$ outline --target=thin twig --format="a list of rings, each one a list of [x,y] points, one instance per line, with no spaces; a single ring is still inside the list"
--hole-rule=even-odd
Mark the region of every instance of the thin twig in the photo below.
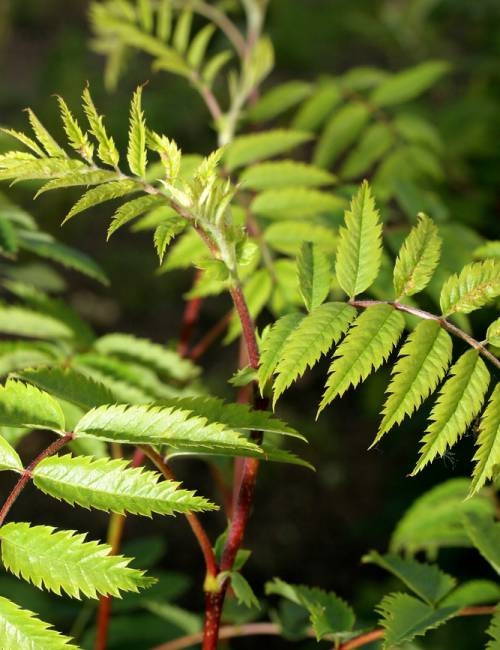
[[[35,458],[22,473],[18,481],[4,503],[0,511],[0,526],[3,525],[5,519],[10,510],[21,493],[28,483],[32,476],[32,472],[41,461],[57,452],[60,449],[68,442],[74,438],[73,433],[67,433],[52,443]]]
[[[193,330],[198,320],[202,303],[202,297],[192,297],[186,304],[183,315],[177,351],[179,355],[184,357],[188,355],[189,348]],[[193,289],[200,279],[203,271],[197,270],[193,283]]]
[[[187,356],[193,361],[197,361],[215,341],[220,336],[224,333],[233,315],[233,311],[231,310],[224,315],[190,351]]]
[[[469,345],[476,350],[493,364],[496,368],[500,369],[500,360],[487,349],[483,344],[472,337],[449,321],[443,316],[439,316],[427,311],[394,301],[364,300],[350,300],[349,304],[358,308],[368,308],[375,305],[386,304],[391,306],[397,310],[426,320],[434,320],[444,329],[465,341]]]
[[[197,540],[204,557],[205,561],[207,576],[213,578],[217,575],[218,569],[217,564],[211,543],[202,524],[197,516],[193,513],[187,512],[185,516]],[[157,467],[167,480],[177,481],[173,472],[164,461],[163,457],[150,447],[146,446],[139,446],[144,453],[153,463]]]

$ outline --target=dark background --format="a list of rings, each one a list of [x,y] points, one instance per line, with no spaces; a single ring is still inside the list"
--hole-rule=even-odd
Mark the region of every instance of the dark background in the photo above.
[[[255,551],[245,573],[260,596],[264,581],[276,575],[288,581],[313,584],[332,589],[354,604],[368,619],[385,586],[380,572],[359,565],[360,556],[370,548],[385,550],[392,527],[412,500],[427,488],[448,477],[468,475],[473,441],[468,438],[457,453],[414,478],[406,478],[414,463],[426,409],[375,450],[366,452],[377,426],[377,413],[387,381],[387,370],[380,371],[360,389],[335,403],[314,425],[316,399],[322,387],[325,366],[317,373],[310,373],[281,403],[280,414],[308,436],[312,444],[303,454],[318,468],[315,474],[293,467],[263,467],[246,544]],[[355,65],[377,66],[395,71],[432,57],[450,60],[454,71],[425,101],[444,139],[447,176],[440,189],[453,218],[490,238],[498,238],[498,175],[500,171],[500,4],[495,0],[428,0],[424,1],[370,0],[271,0],[268,27],[276,49],[276,70],[266,85],[285,80],[341,74]],[[75,106],[86,80],[121,146],[127,131],[127,102],[136,84],[150,80],[144,100],[150,125],[175,138],[185,152],[208,152],[215,144],[202,103],[183,81],[165,74],[152,74],[147,58],[134,59],[114,95],[103,90],[101,58],[89,51],[90,34],[86,18],[88,3],[53,0],[3,0],[0,10],[0,122],[24,129],[23,107],[32,106],[48,126],[59,130],[53,93],[59,93]],[[110,244],[104,243],[109,214],[99,209],[59,229],[59,223],[73,200],[71,192],[50,193],[33,204],[30,191],[16,186],[10,194],[35,215],[42,227],[97,258],[112,280],[108,290],[68,273],[68,297],[92,322],[99,333],[114,330],[132,332],[162,342],[179,335],[182,293],[190,287],[190,274],[155,275],[156,259],[148,234],[131,235],[121,230]],[[199,583],[202,570],[199,555],[183,520],[145,522],[131,517],[126,526],[130,538],[149,532],[167,536],[168,547],[163,566],[186,571]],[[65,525],[105,536],[106,518],[101,514],[70,510],[26,491],[16,508],[16,518],[31,517],[34,522],[56,524],[64,517]],[[236,346],[208,353],[202,362],[213,390],[231,396],[225,381],[235,370]],[[422,648],[470,648],[471,631],[484,625],[481,621],[459,621],[427,638]],[[481,573],[491,579],[488,569],[469,552],[443,553],[443,565],[462,579]],[[209,496],[211,490],[205,465],[194,461],[178,466],[187,485],[200,487]],[[228,309],[227,300],[206,300],[196,339]],[[234,647],[289,647],[285,642],[234,641]],[[182,604],[201,609],[200,595],[193,589]],[[224,525],[219,514],[205,517],[215,533]],[[38,441],[29,442],[23,452],[29,457]]]

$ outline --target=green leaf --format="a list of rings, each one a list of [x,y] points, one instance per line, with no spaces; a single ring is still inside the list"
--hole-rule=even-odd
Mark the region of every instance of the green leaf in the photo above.
[[[378,122],[368,127],[362,135],[357,145],[350,153],[342,166],[340,173],[341,177],[345,179],[351,179],[358,178],[369,171],[382,157],[391,147],[394,141],[394,134],[390,127],[386,124],[381,122]]]
[[[210,87],[223,67],[233,56],[233,52],[230,50],[224,50],[211,57],[204,67],[201,74],[203,81]]]
[[[13,257],[17,252],[19,247],[17,230],[11,222],[4,218],[0,217],[0,253],[8,257]]]
[[[314,131],[320,128],[336,105],[341,101],[342,97],[338,84],[330,80],[319,84],[317,88],[313,93],[302,105],[298,111],[292,123],[293,128]]]
[[[311,84],[301,81],[289,81],[273,88],[264,94],[247,112],[247,116],[250,121],[260,123],[272,119],[285,112],[292,107],[301,102],[311,94]]]
[[[318,641],[326,635],[343,633],[352,630],[355,620],[354,613],[350,606],[333,592],[327,592],[316,587],[313,588],[301,585],[293,585],[276,578],[270,582],[266,583],[265,590],[267,595],[275,594],[303,607],[309,612],[312,625]]]
[[[189,411],[194,415],[206,418],[207,420],[219,422],[231,429],[266,432],[295,437],[305,441],[305,437],[297,431],[274,416],[271,412],[251,409],[247,405],[238,403],[225,403],[221,398],[201,396],[199,397],[182,397],[169,400],[162,400],[162,404]]]
[[[44,157],[45,153],[35,141],[28,136],[22,132],[17,131],[13,129],[1,128],[0,131],[16,139],[20,142],[26,147],[35,153],[38,157]]]
[[[288,187],[317,187],[334,184],[337,178],[325,170],[315,166],[290,160],[285,160],[256,164],[245,169],[239,177],[240,182],[244,187],[256,190],[277,189]]]
[[[152,584],[155,580],[144,576],[144,572],[128,567],[130,558],[110,554],[112,550],[110,546],[93,541],[85,542],[85,534],[79,534],[75,531],[63,530],[57,531],[51,526],[31,526],[27,523],[9,523],[1,528],[0,533],[2,560],[5,567],[15,575],[33,584],[40,589],[45,589],[60,595],[62,591],[74,598],[80,599],[82,595],[91,598],[96,598],[100,595],[120,596],[121,591],[137,591]]]
[[[322,411],[336,396],[341,395],[351,386],[356,386],[382,365],[388,358],[398,341],[403,331],[405,324],[404,317],[390,306],[381,304],[367,308],[356,320],[345,338],[334,352],[334,359],[329,369],[329,375],[326,385],[326,389],[318,411]]]
[[[77,214],[83,211],[107,201],[118,198],[140,191],[140,189],[136,182],[132,180],[122,180],[120,181],[114,181],[98,186],[87,191],[73,206],[64,219],[63,224]]]
[[[0,332],[20,336],[48,339],[72,338],[73,333],[67,325],[59,320],[32,310],[21,307],[9,307],[0,305]]]
[[[140,85],[136,90],[133,96],[130,109],[129,138],[127,157],[130,170],[133,174],[139,177],[144,178],[146,174],[147,159],[146,146],[146,127],[142,105],[142,88]]]
[[[470,495],[474,494],[485,484],[487,480],[494,478],[500,464],[500,384],[496,384],[486,408],[482,416],[479,426],[479,434],[476,441],[477,449],[473,459],[475,463],[471,488]]]
[[[280,395],[299,377],[304,373],[307,368],[315,365],[320,357],[328,351],[343,335],[356,315],[356,309],[344,303],[329,302],[321,305],[302,319],[298,325],[287,338],[282,348],[280,358],[274,371],[277,376],[273,386],[273,404],[275,404]]]
[[[320,214],[341,213],[345,206],[344,198],[318,190],[301,187],[288,187],[279,189],[273,189],[262,192],[255,197],[251,205],[252,212],[257,215],[277,219],[302,219]]]
[[[65,419],[59,403],[47,393],[33,386],[14,380],[8,380],[5,386],[0,386],[0,424],[12,427],[30,427],[38,429],[51,429],[57,432],[65,432]]]
[[[269,246],[278,252],[293,256],[299,254],[303,241],[309,241],[316,245],[322,250],[327,253],[332,253],[336,250],[337,238],[335,231],[331,228],[306,221],[290,220],[272,222],[263,233],[264,239]]]
[[[394,593],[386,596],[377,607],[377,611],[382,615],[381,624],[385,631],[383,650],[389,650],[395,645],[399,645],[406,641],[410,641],[416,637],[425,635],[428,630],[437,628],[458,612],[459,608],[455,606],[443,607],[436,609],[421,601],[407,594],[401,593]]]
[[[146,195],[133,200],[129,201],[118,208],[114,214],[110,225],[108,229],[107,236],[108,241],[114,232],[138,216],[163,203],[165,199],[157,195]]]
[[[115,399],[111,391],[103,385],[91,379],[72,368],[54,367],[43,367],[41,368],[24,370],[16,374],[19,378],[34,385],[43,390],[54,395],[59,398],[89,409],[100,405],[113,403]]]
[[[420,598],[430,605],[437,605],[456,585],[456,579],[440,570],[436,565],[430,565],[411,559],[405,559],[393,554],[381,555],[374,550],[362,558],[362,562],[374,564],[391,573],[399,579]]]
[[[172,40],[174,46],[177,51],[182,54],[186,51],[189,39],[192,21],[192,12],[188,10],[183,10],[177,21]]]
[[[379,219],[379,214],[375,207],[375,203],[367,181],[364,181],[357,194],[352,200],[349,211],[345,212],[345,219],[346,227],[341,228],[335,267],[337,278],[340,285],[350,298],[354,298],[358,294],[369,288],[376,278],[380,268],[382,251],[381,244],[381,237],[382,229]]]
[[[180,512],[211,510],[217,508],[204,498],[196,496],[194,492],[178,489],[180,484],[173,481],[160,481],[161,476],[158,472],[147,471],[142,468],[131,468],[125,460],[104,458],[94,459],[88,456],[76,456],[67,455],[49,457],[40,462],[32,473],[34,484],[43,492],[72,505],[77,504],[86,508],[92,508],[121,514],[127,512],[150,517],[154,513],[169,515]]]
[[[160,265],[162,264],[167,248],[174,237],[182,232],[186,226],[186,221],[181,218],[174,218],[158,225],[155,230],[153,239],[156,252],[159,258]]]
[[[32,232],[24,231],[19,233],[20,241],[20,247],[42,257],[53,260],[67,268],[73,269],[90,277],[105,285],[109,285],[109,280],[101,267],[91,258],[82,252],[59,242],[46,233]]]
[[[395,552],[404,551],[410,555],[422,550],[429,556],[435,556],[438,549],[444,547],[467,547],[472,545],[464,529],[463,518],[463,513],[477,513],[492,517],[494,512],[494,503],[484,492],[467,499],[470,486],[470,480],[463,478],[446,481],[425,493],[414,502],[399,521],[391,539],[391,550]]]
[[[160,40],[167,41],[170,35],[171,27],[171,19],[172,9],[171,0],[161,0],[161,1],[157,10],[157,35]]]
[[[71,640],[52,629],[50,625],[37,618],[33,612],[21,608],[9,600],[0,596],[0,646],[4,648],[30,650],[78,650],[77,646],[71,644]]]
[[[248,608],[252,608],[261,609],[259,601],[251,587],[247,581],[242,575],[242,574],[236,571],[230,571],[229,575],[231,582],[231,586],[239,603],[244,605]]]
[[[200,29],[192,40],[187,55],[187,60],[189,64],[193,69],[198,70],[203,63],[206,55],[206,51],[210,41],[215,31],[215,26],[211,24],[207,24],[201,29]]]
[[[464,313],[469,313],[481,307],[500,295],[500,262],[492,259],[488,259],[482,262],[477,262],[466,265],[459,274],[451,275],[442,288],[440,298],[440,304],[443,315],[447,316],[455,312]]]
[[[284,316],[274,323],[262,342],[261,349],[260,365],[258,371],[258,379],[261,392],[262,392],[268,380],[272,376],[277,365],[282,356],[283,348],[288,337],[297,327],[304,317],[302,313],[292,313]]]
[[[246,166],[251,163],[278,155],[296,147],[311,139],[311,134],[303,131],[287,130],[278,129],[255,134],[245,135],[236,137],[227,147],[225,151],[225,160],[227,169],[230,171],[242,166]]]
[[[481,554],[489,563],[500,576],[500,522],[496,522],[493,517],[487,515],[475,513],[466,513],[463,518],[465,529],[472,543]]]
[[[423,290],[430,281],[439,261],[441,246],[441,242],[436,225],[424,214],[420,212],[418,222],[405,240],[399,252],[394,269],[394,286],[397,299],[417,293]]]
[[[37,139],[50,157],[59,158],[63,158],[67,157],[65,152],[56,142],[31,109],[26,109],[30,123]]]
[[[486,335],[487,342],[491,345],[498,347],[500,347],[500,318],[499,318],[489,325]]]
[[[207,422],[205,418],[191,416],[189,412],[181,409],[140,406],[115,405],[96,408],[89,412],[80,420],[75,429],[75,437],[84,436],[94,436],[103,440],[127,443],[136,445],[143,444],[160,445],[164,444],[189,450],[190,446],[205,448],[209,451],[220,452],[229,452],[234,455],[262,454],[261,448],[247,440],[235,431],[231,430],[216,422]]]
[[[63,122],[64,129],[67,135],[70,146],[89,162],[92,162],[93,146],[89,141],[87,133],[83,132],[78,122],[71,112],[64,99],[60,96],[56,96],[59,105],[61,117]]]
[[[98,352],[107,355],[114,355],[122,359],[139,362],[161,374],[181,382],[187,382],[197,377],[200,371],[190,360],[182,358],[177,352],[144,338],[140,338],[129,334],[114,333],[102,337],[95,342],[94,347]]]
[[[323,303],[328,296],[330,290],[331,274],[331,268],[328,260],[325,254],[316,246],[307,241],[303,243],[299,257],[297,261],[299,284],[300,291],[306,307],[308,311],[311,311]]]
[[[426,432],[421,441],[420,457],[412,475],[417,473],[438,455],[442,456],[448,448],[452,447],[462,435],[481,409],[489,382],[490,376],[485,364],[476,350],[472,349],[463,354],[453,366],[450,371],[450,376],[441,389],[436,403],[433,408],[430,416],[431,424],[427,427]]]
[[[90,130],[97,140],[98,144],[98,156],[103,163],[116,168],[119,162],[119,154],[112,137],[111,138],[107,133],[103,123],[103,118],[98,113],[94,104],[88,86],[83,91],[82,97],[83,101],[83,108],[88,120],[90,126]]]
[[[95,171],[91,168],[78,169],[75,173],[70,171],[62,176],[54,178],[45,183],[36,193],[34,198],[37,198],[48,191],[52,191],[58,189],[71,187],[100,185],[108,181],[119,180],[119,176],[117,172],[106,170],[101,170]]]
[[[318,166],[327,168],[331,166],[337,159],[356,139],[364,126],[370,117],[369,110],[366,105],[358,102],[352,102],[342,108],[334,114],[327,124],[324,131],[318,141],[313,156],[313,163]]]
[[[443,75],[449,71],[449,64],[443,61],[427,61],[418,65],[395,74],[380,83],[371,96],[371,101],[378,106],[390,106],[412,100],[420,95],[435,84]]]
[[[469,581],[461,584],[448,595],[441,603],[443,606],[454,605],[458,606],[462,608],[472,606],[500,602],[500,584],[487,580],[478,579]]]
[[[488,627],[486,633],[491,639],[489,640],[485,650],[500,650],[500,607],[497,607]]]
[[[53,363],[56,353],[54,349],[51,345],[44,342],[19,340],[0,341],[0,376],[8,375],[11,372],[29,367],[33,367]]]
[[[9,470],[18,471],[22,472],[24,468],[21,460],[19,456],[15,450],[4,437],[0,434],[0,470]]]
[[[138,0],[137,7],[139,13],[139,17],[141,25],[147,33],[153,31],[153,10],[151,0]]]
[[[408,338],[400,351],[398,359],[392,371],[392,378],[387,390],[388,396],[383,408],[383,418],[372,446],[376,444],[395,424],[399,424],[407,415],[411,415],[431,393],[435,390],[445,374],[451,361],[452,351],[452,340],[448,333],[442,329],[437,321],[426,320],[420,322]]]

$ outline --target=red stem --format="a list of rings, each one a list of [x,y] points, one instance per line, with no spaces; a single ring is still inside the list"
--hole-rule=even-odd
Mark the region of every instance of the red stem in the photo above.
[[[68,433],[54,441],[31,462],[21,475],[21,476],[4,503],[0,511],[0,526],[3,525],[5,519],[11,508],[31,478],[33,470],[41,461],[57,452],[60,449],[68,442],[73,439],[73,433]]]
[[[250,366],[254,369],[259,367],[260,356],[255,335],[255,330],[253,320],[249,312],[247,304],[240,284],[237,284],[229,290],[239,317],[243,332],[243,336],[247,349]]]
[[[211,543],[202,525],[197,516],[193,513],[185,513],[186,518],[197,540],[203,554],[205,561],[207,577],[214,578],[217,576],[218,569]],[[142,451],[154,464],[159,469],[166,479],[176,481],[175,476],[172,471],[164,461],[162,456],[151,448],[145,446],[141,446]]]
[[[184,357],[187,356],[193,330],[198,320],[202,301],[201,297],[194,297],[187,302],[184,312],[182,322],[178,346],[177,350],[178,354]],[[193,284],[194,288],[201,277],[201,271],[197,271]]]
[[[97,619],[97,631],[94,650],[106,650],[108,637],[110,619],[111,615],[112,600],[112,596],[101,596],[99,600]],[[125,515],[118,515],[112,512],[110,522],[110,526],[108,534],[108,542],[111,547],[111,554],[116,555],[119,551],[120,546],[123,534],[126,517]],[[131,463],[131,467],[138,467],[143,463],[144,457],[143,451],[136,447]]]
[[[225,330],[230,322],[233,313],[231,310],[217,322],[207,333],[191,350],[187,355],[192,361],[197,361]]]

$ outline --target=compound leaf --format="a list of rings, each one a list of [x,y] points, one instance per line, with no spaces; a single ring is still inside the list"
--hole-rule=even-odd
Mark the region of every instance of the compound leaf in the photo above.
[[[456,579],[440,570],[437,566],[423,563],[412,559],[408,559],[392,554],[381,555],[375,551],[371,552],[363,557],[362,562],[374,564],[393,574],[418,596],[430,605],[436,605],[456,586]]]
[[[381,237],[382,229],[379,219],[379,214],[375,207],[375,203],[367,181],[364,181],[357,194],[352,200],[350,208],[345,214],[346,227],[341,227],[335,269],[338,281],[342,289],[352,298],[369,288],[376,278],[380,268],[382,252],[381,245]]]
[[[0,387],[0,424],[11,427],[32,427],[38,429],[51,429],[57,432],[63,432],[65,428],[65,420],[63,412],[58,402],[49,394],[35,387],[16,380],[9,379],[5,385]]]
[[[162,477],[159,473],[138,468],[130,468],[127,462],[120,459],[99,458],[95,460],[91,457],[66,455],[49,457],[40,462],[33,472],[34,484],[42,491],[58,499],[87,508],[92,508],[119,513],[128,512],[145,516],[150,516],[154,513],[169,515],[179,512],[208,510],[216,508],[204,498],[196,496],[193,492],[179,489],[179,483],[172,481],[158,481]]]
[[[452,447],[464,432],[481,409],[488,386],[490,376],[485,364],[476,350],[472,349],[463,354],[453,366],[450,371],[450,376],[441,389],[437,401],[432,410],[430,417],[431,423],[421,441],[420,457],[412,475],[417,473],[438,455],[443,455],[448,448]]]
[[[344,303],[329,302],[321,305],[304,317],[295,329],[290,333],[283,346],[280,359],[274,371],[277,376],[273,386],[273,404],[275,404],[280,395],[299,377],[304,373],[307,368],[315,365],[321,355],[326,354],[332,345],[336,343],[345,332],[356,315],[356,309]]]
[[[477,449],[473,459],[475,463],[471,488],[470,495],[474,494],[484,485],[487,480],[492,479],[500,463],[500,384],[496,384],[487,406],[482,416],[479,426],[479,434],[476,441]]]
[[[156,580],[144,576],[144,572],[127,566],[131,559],[118,555],[111,555],[111,547],[94,541],[85,543],[85,534],[79,534],[75,531],[65,530],[56,531],[52,526],[31,526],[27,523],[10,523],[3,526],[0,531],[2,560],[5,567],[15,575],[33,584],[40,589],[44,588],[59,595],[63,592],[74,598],[80,599],[82,595],[91,598],[96,598],[100,595],[120,596],[121,591],[137,592],[141,588],[150,586]]]
[[[262,342],[261,349],[260,365],[257,373],[260,388],[262,392],[267,382],[272,375],[278,363],[282,356],[283,348],[288,337],[298,326],[305,316],[298,312],[285,315],[276,321],[272,326]]]
[[[388,396],[383,408],[383,418],[372,446],[376,444],[386,432],[390,430],[394,424],[401,422],[406,415],[411,415],[436,388],[438,384],[444,376],[451,361],[452,349],[452,340],[448,333],[440,327],[436,321],[427,320],[420,323],[410,335],[400,351],[398,359],[392,371],[392,378],[387,390]]]
[[[144,178],[146,174],[147,159],[146,144],[146,126],[142,109],[142,88],[140,85],[136,90],[133,96],[130,109],[129,139],[127,157],[130,170],[133,174],[139,177]]]
[[[21,648],[25,650],[78,650],[77,646],[71,644],[71,640],[55,631],[49,624],[37,618],[33,612],[23,609],[11,601],[0,596],[0,646],[4,648]]]
[[[467,265],[457,274],[450,276],[441,289],[440,302],[442,313],[446,316],[456,312],[463,313],[469,313],[481,307],[500,295],[500,263],[496,260],[488,259],[481,262],[475,262]]]
[[[426,215],[421,213],[417,224],[410,232],[399,252],[394,269],[394,285],[396,296],[398,300],[402,297],[412,295],[424,289],[431,279],[433,273],[439,261],[441,246],[441,240],[435,225]]]
[[[351,386],[356,386],[384,363],[397,343],[405,326],[404,317],[390,306],[381,304],[367,308],[356,320],[345,338],[335,350],[334,354],[335,358],[330,366],[326,389],[318,411],[323,410],[337,395],[341,395]]]

